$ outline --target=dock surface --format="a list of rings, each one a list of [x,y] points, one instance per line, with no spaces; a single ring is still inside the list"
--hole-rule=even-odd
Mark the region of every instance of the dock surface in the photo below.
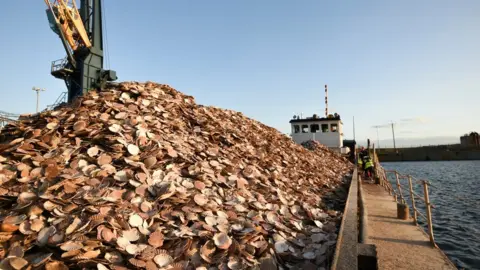
[[[414,225],[412,219],[408,220],[397,219],[397,214],[396,203],[391,195],[381,186],[364,182],[362,186],[365,199],[366,208],[368,212],[368,234],[367,243],[376,245],[378,260],[378,269],[430,269],[434,270],[445,269],[457,269],[446,257],[440,249],[431,246],[428,237],[419,226]]]

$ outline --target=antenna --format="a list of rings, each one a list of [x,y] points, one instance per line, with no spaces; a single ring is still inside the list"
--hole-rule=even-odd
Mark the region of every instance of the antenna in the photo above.
[[[327,85],[325,85],[325,117],[328,117],[328,92]]]

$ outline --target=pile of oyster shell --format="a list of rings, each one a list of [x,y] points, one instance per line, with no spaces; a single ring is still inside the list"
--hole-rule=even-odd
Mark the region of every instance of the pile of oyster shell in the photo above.
[[[329,159],[307,150],[276,130],[233,111],[196,105],[193,98],[185,95],[168,86],[154,83],[127,82],[108,86],[106,91],[89,93],[71,105],[28,117],[6,126],[0,134],[0,269],[276,269],[320,269],[327,267],[335,245],[341,213],[327,207],[323,200],[324,196],[329,196],[347,179],[343,177],[351,171],[352,165],[323,148]],[[345,196],[338,196],[335,200],[344,201]]]

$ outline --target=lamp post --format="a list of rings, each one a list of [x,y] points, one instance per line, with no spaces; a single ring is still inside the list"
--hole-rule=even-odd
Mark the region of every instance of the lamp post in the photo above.
[[[396,152],[396,146],[395,139],[394,124],[395,124],[392,120],[391,124],[392,130],[393,143],[394,147],[394,151]]]
[[[33,87],[32,89],[34,92],[35,90],[37,94],[36,109],[36,113],[40,112],[39,111],[39,95],[40,91],[45,91],[45,89],[36,87]]]

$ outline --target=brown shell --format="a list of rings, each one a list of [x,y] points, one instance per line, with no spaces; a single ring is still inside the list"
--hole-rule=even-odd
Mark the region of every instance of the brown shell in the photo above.
[[[299,145],[279,132],[237,112],[196,104],[194,98],[181,93],[169,86],[150,82],[123,82],[105,85],[102,91],[89,91],[68,106],[63,106],[31,116],[26,115],[0,129],[0,193],[3,206],[0,221],[0,234],[2,267],[10,268],[10,258],[22,258],[30,262],[21,269],[65,268],[108,269],[160,268],[156,261],[167,269],[243,269],[258,266],[261,259],[273,252],[279,268],[301,268],[305,265],[313,269],[327,268],[326,255],[336,242],[338,229],[342,216],[340,212],[330,211],[331,205],[342,205],[347,193],[342,189],[346,174],[351,174],[354,165],[319,143],[311,141]]]
[[[11,257],[10,259],[9,257],[9,262],[10,266],[14,269],[21,269],[27,265],[28,265],[28,261],[22,258],[16,257]]]
[[[73,128],[74,131],[79,131],[83,130],[87,127],[87,123],[86,122],[81,120],[82,121],[78,121],[74,123]]]
[[[68,270],[69,268],[62,262],[57,261],[53,261],[48,263],[45,265],[45,270]]]
[[[152,246],[156,248],[158,248],[162,246],[164,241],[164,236],[161,232],[157,231],[152,233],[151,233],[148,240],[148,243]]]
[[[131,258],[127,261],[131,264],[136,267],[143,268],[147,267],[146,266],[146,262],[145,261],[133,258]]]
[[[146,262],[146,264],[145,268],[148,270],[157,270],[159,269],[155,262],[152,260],[150,260]]]

